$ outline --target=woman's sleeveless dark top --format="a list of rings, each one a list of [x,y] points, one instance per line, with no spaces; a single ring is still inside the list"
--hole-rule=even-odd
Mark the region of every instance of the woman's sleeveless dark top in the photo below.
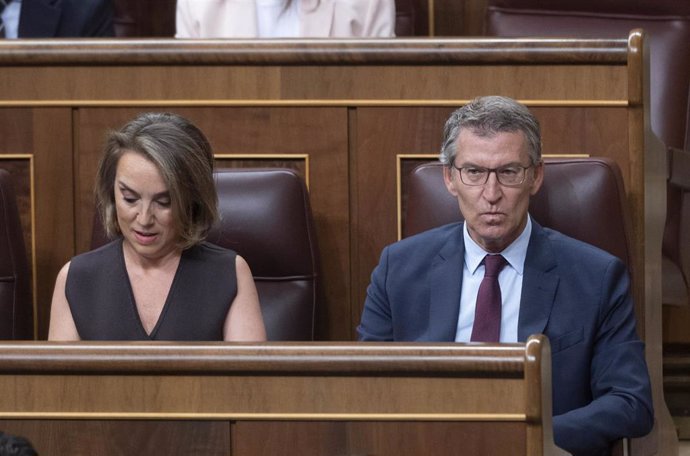
[[[204,341],[223,340],[223,327],[229,308],[237,293],[237,285],[235,265],[236,252],[205,242],[183,251],[171,288],[158,321],[150,334],[146,333],[139,316],[125,264],[121,238],[100,248],[75,257],[71,261],[66,282],[65,292],[78,333],[82,340],[153,340]]]

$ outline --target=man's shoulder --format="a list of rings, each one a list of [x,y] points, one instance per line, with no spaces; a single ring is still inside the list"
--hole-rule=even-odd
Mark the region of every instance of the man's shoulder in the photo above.
[[[423,250],[432,251],[436,251],[442,247],[450,240],[456,239],[462,242],[462,234],[463,222],[456,222],[435,228],[410,236],[392,244],[387,247],[391,252],[400,253]]]
[[[553,249],[553,254],[559,257],[566,258],[570,261],[579,261],[586,264],[591,263],[601,263],[606,264],[612,261],[622,261],[621,259],[606,251],[596,246],[569,236],[553,229],[542,227],[538,227],[537,235],[539,233],[547,239]]]

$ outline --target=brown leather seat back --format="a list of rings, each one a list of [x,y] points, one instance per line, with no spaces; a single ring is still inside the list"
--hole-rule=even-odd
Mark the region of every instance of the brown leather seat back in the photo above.
[[[666,145],[681,148],[685,137],[688,88],[690,77],[690,1],[662,0],[642,2],[632,2],[628,0],[610,0],[605,2],[594,0],[575,0],[554,2],[545,0],[488,0],[486,34],[491,36],[510,37],[533,37],[626,38],[632,29],[641,28],[649,35],[650,51],[650,67],[651,117],[652,129]]]
[[[611,160],[602,158],[546,160],[544,183],[541,189],[530,201],[530,213],[538,223],[603,249],[622,259],[626,264],[630,264],[630,252],[628,247],[630,239],[629,221],[621,173],[616,163]],[[437,226],[462,220],[457,199],[448,193],[443,181],[442,171],[443,167],[439,162],[420,165],[413,170],[408,178],[407,205],[404,216],[402,235],[406,237]]]
[[[208,236],[209,241],[236,251],[245,258],[252,270],[260,299],[269,340],[313,340],[316,296],[317,266],[317,248],[308,193],[303,181],[294,171],[287,169],[268,169],[235,169],[217,170],[216,176],[221,222]]]
[[[267,168],[263,169],[220,169],[215,171],[215,177],[219,200],[220,223],[210,231],[207,240],[216,244],[234,250],[246,260],[252,271],[258,292],[269,340],[296,341],[314,339],[314,331],[317,284],[318,254],[308,193],[302,178],[290,169]],[[105,242],[100,222],[95,221],[92,248],[97,247]],[[213,277],[208,280],[223,280]]]
[[[30,276],[22,229],[16,202],[16,198],[10,174],[6,171],[0,169],[0,339],[6,340],[19,339],[30,339],[34,338],[33,329],[33,306],[30,287]]]

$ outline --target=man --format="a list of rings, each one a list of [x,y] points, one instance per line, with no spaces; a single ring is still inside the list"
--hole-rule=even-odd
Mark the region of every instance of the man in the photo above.
[[[71,37],[111,37],[115,35],[113,21],[113,7],[112,0],[3,0],[7,5],[2,13],[3,31],[2,38],[48,38]]]
[[[526,107],[507,97],[480,97],[453,113],[446,123],[440,159],[444,166],[444,181],[449,192],[456,197],[465,222],[446,225],[403,240],[385,248],[372,276],[358,332],[362,341],[451,341],[524,342],[530,334],[543,333],[550,338],[552,355],[553,414],[555,444],[577,455],[607,454],[611,443],[623,437],[639,437],[649,432],[653,424],[652,398],[642,343],[637,336],[628,274],[623,262],[608,253],[537,224],[528,214],[529,198],[540,189],[544,174],[539,123]]]

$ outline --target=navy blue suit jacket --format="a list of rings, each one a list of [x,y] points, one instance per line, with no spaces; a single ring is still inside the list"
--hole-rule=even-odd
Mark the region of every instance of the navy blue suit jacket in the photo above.
[[[532,334],[543,333],[550,339],[552,354],[553,413],[554,438],[557,445],[575,454],[607,454],[610,443],[623,437],[639,437],[649,432],[653,424],[652,398],[643,345],[637,335],[628,274],[625,265],[617,258],[597,248],[538,225],[533,221],[525,265],[518,325],[518,340],[523,342]],[[462,283],[464,255],[463,223],[455,223],[431,230],[395,243],[384,249],[379,264],[373,272],[358,332],[362,341],[453,341],[456,335]]]
[[[112,0],[22,0],[18,32],[18,38],[88,37],[103,37],[114,36],[113,13]]]

